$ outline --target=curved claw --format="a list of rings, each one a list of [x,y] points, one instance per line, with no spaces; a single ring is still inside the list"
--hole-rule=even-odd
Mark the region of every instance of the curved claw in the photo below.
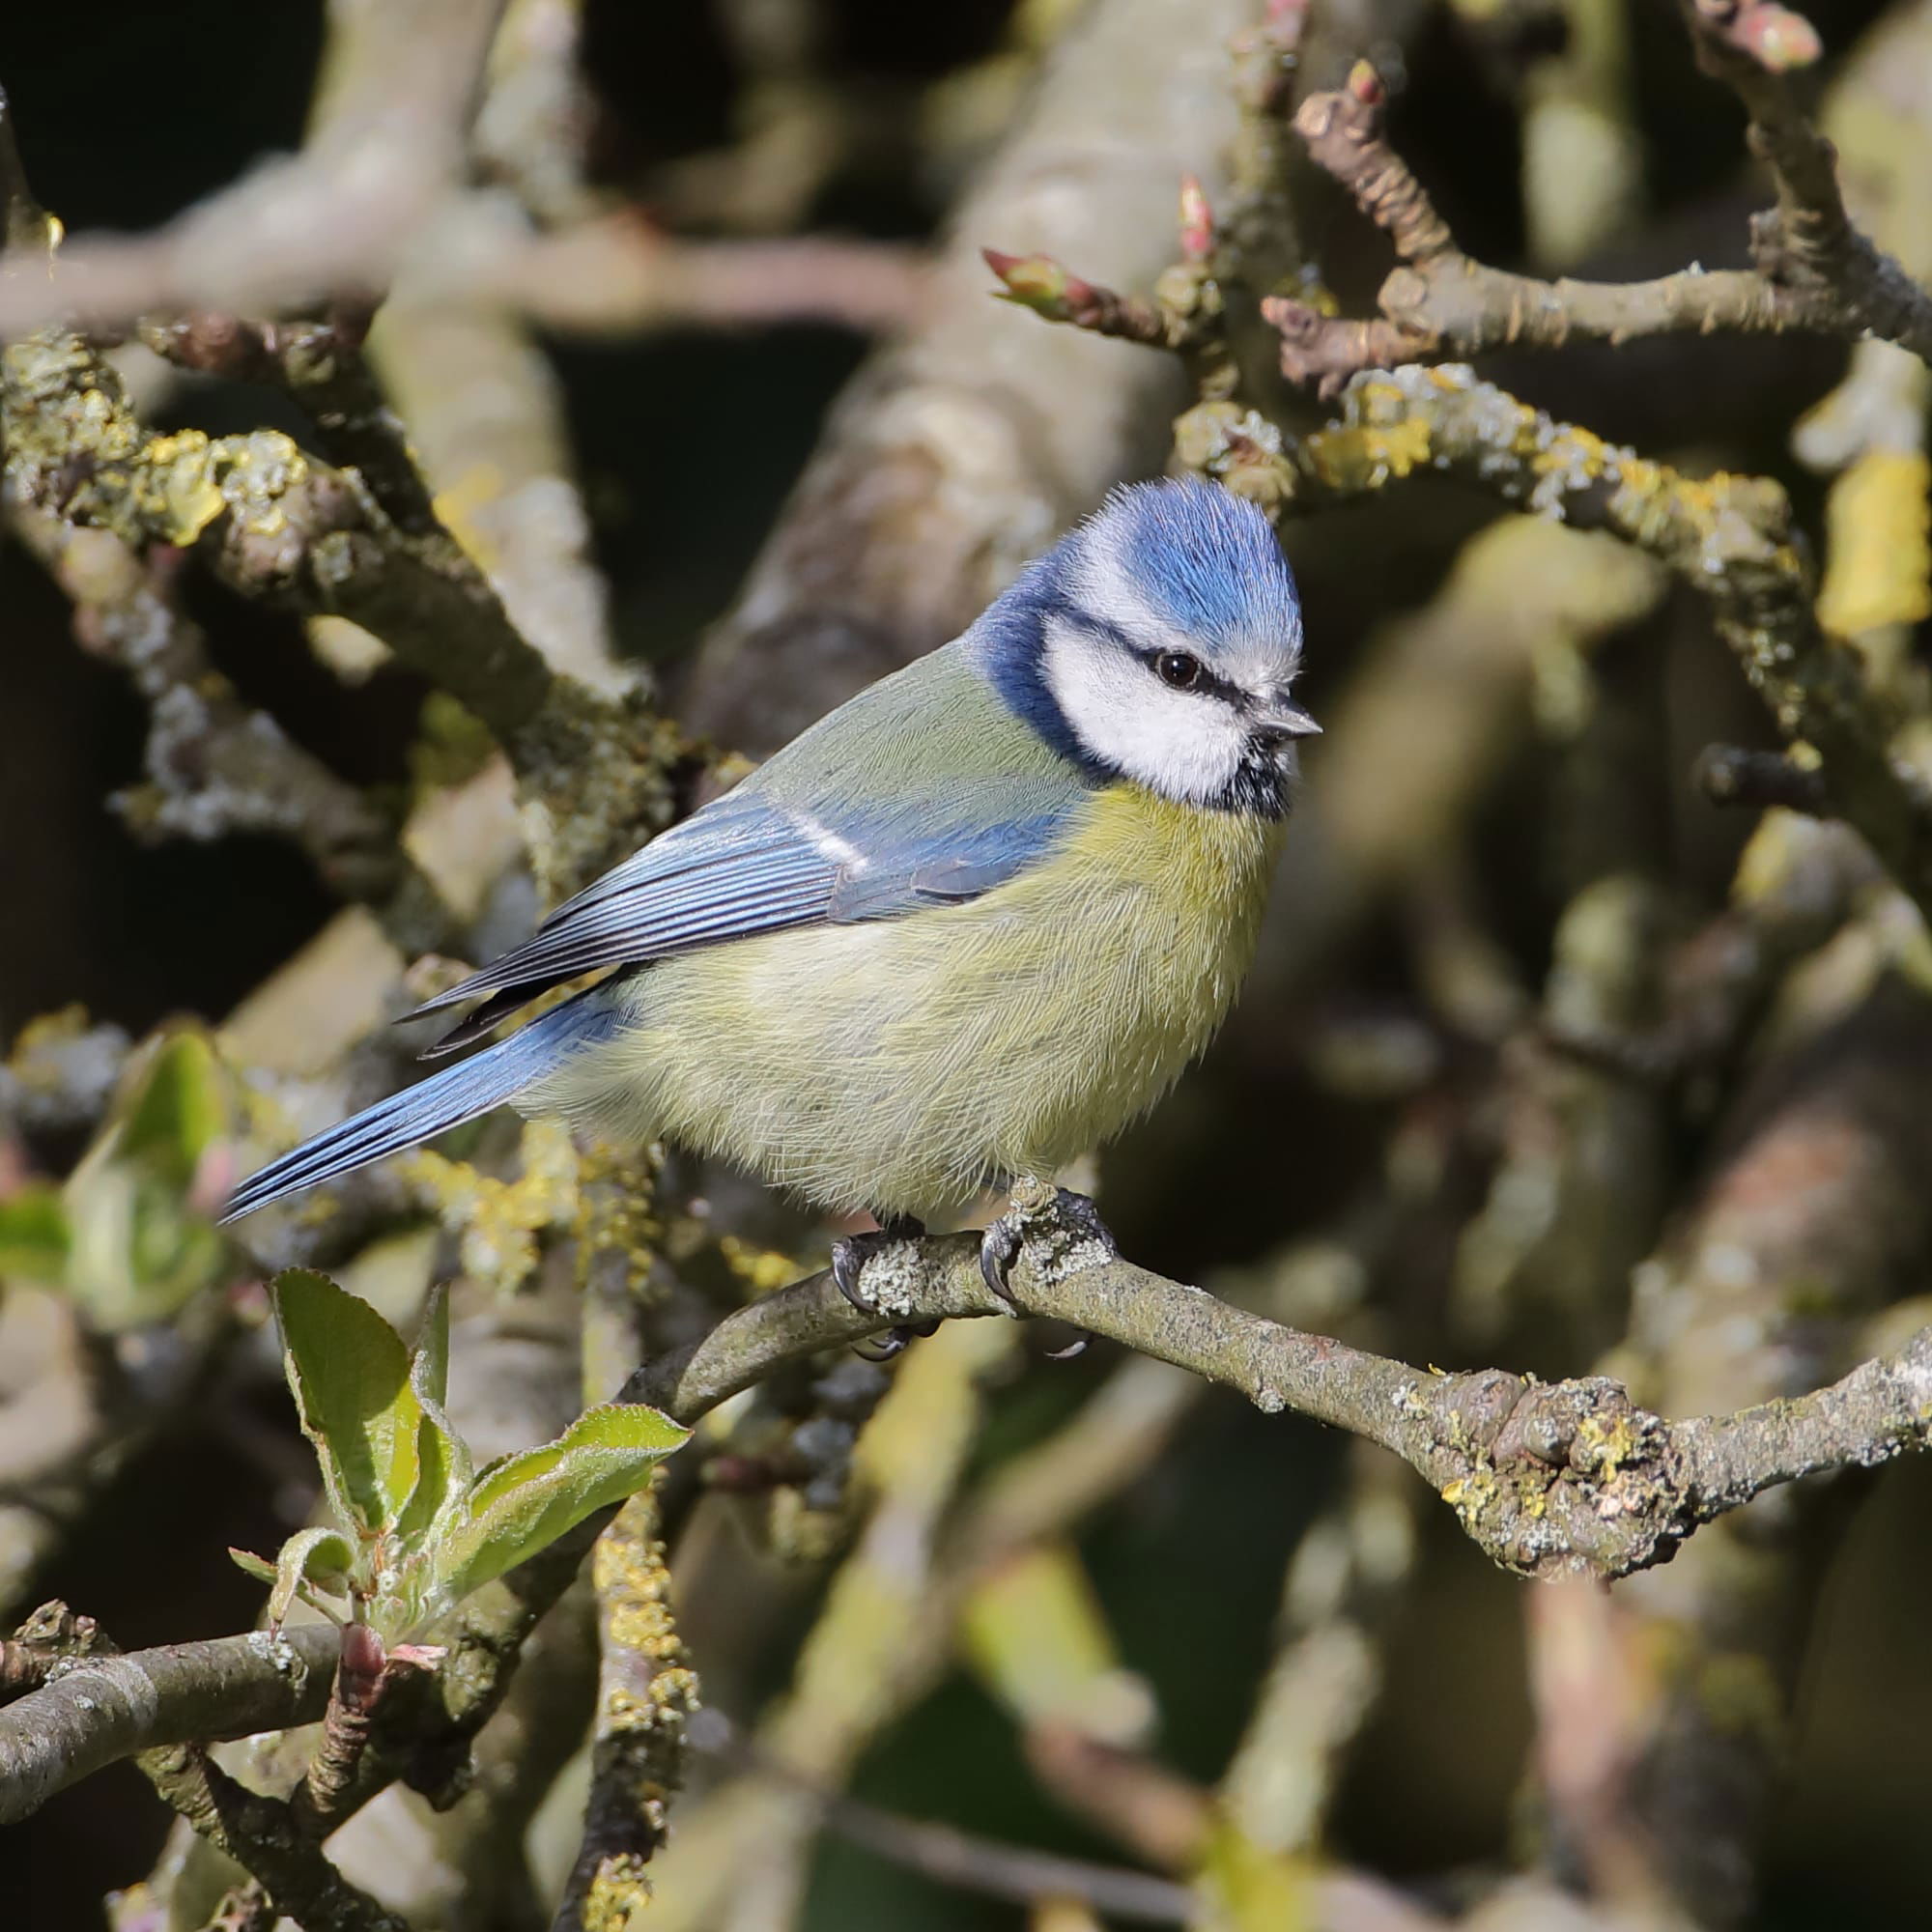
[[[877,1235],[861,1234],[842,1237],[835,1241],[832,1248],[830,1268],[835,1284],[845,1298],[862,1313],[875,1313],[873,1306],[862,1293],[861,1279],[865,1263],[880,1240]]]
[[[1109,1257],[1118,1258],[1119,1246],[1092,1200],[1066,1189],[1057,1188],[1050,1208],[1044,1212],[1012,1210],[1000,1217],[983,1232],[980,1253],[980,1273],[987,1286],[1016,1316],[1022,1312],[1008,1284],[1010,1270],[1029,1236],[1057,1233],[1098,1245]]]
[[[980,1272],[987,1287],[1017,1317],[1021,1310],[1009,1286],[1008,1277],[1022,1246],[1022,1236],[1011,1215],[996,1219],[982,1234],[979,1257]]]
[[[867,1262],[885,1247],[924,1236],[924,1225],[912,1217],[880,1215],[880,1228],[844,1236],[833,1242],[830,1271],[841,1294],[864,1315],[877,1315],[878,1309],[863,1293],[862,1276]],[[936,1321],[895,1326],[878,1337],[870,1352],[864,1344],[854,1344],[854,1351],[872,1363],[884,1363],[901,1353],[915,1336],[929,1336],[939,1325]]]

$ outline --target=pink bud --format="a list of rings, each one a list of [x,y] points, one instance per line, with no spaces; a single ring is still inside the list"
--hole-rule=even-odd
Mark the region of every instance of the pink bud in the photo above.
[[[353,1623],[344,1628],[336,1684],[341,1703],[351,1712],[365,1713],[373,1708],[381,1690],[385,1658],[384,1646],[380,1635],[366,1624]]]
[[[1212,213],[1199,179],[1190,174],[1182,176],[1179,194],[1179,244],[1183,259],[1192,262],[1205,261],[1212,249],[1214,241]]]
[[[1731,31],[1737,43],[1770,72],[1786,72],[1814,64],[1822,54],[1822,42],[1816,30],[1806,18],[1774,3],[1747,7]]]

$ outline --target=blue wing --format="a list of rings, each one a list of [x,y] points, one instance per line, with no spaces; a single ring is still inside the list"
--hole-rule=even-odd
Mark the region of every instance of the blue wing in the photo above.
[[[221,1218],[229,1222],[288,1196],[416,1145],[502,1105],[576,1052],[603,1044],[622,1029],[622,1012],[597,998],[598,988],[565,1002],[474,1057],[436,1073],[310,1139],[248,1178],[233,1194]]]
[[[1015,875],[1055,842],[1085,791],[1075,781],[1044,784],[1033,781],[962,781],[870,810],[794,806],[753,785],[726,795],[656,840],[553,913],[531,939],[416,1010],[423,1014],[490,994],[432,1053],[469,1044],[541,991],[601,966],[641,964],[724,941],[794,926],[892,917],[917,908],[969,901]]]

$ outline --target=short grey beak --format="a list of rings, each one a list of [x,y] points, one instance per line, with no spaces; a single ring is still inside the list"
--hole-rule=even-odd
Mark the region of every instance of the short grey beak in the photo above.
[[[1322,734],[1322,726],[1300,707],[1284,702],[1254,714],[1254,724],[1261,730],[1291,739]]]

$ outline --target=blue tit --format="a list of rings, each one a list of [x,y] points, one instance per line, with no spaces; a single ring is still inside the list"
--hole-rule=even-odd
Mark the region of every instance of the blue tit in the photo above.
[[[1320,728],[1291,697],[1303,639],[1296,587],[1268,523],[1256,508],[1205,482],[1176,479],[1125,488],[1034,564],[960,637],[862,693],[795,739],[750,777],[557,909],[529,940],[418,1010],[483,1001],[432,1053],[469,1043],[552,988],[601,967],[618,970],[485,1049],[301,1145],[247,1179],[231,1201],[230,1218],[405,1150],[507,1102],[622,1141],[660,1138],[737,1163],[828,1209],[870,1211],[894,1235],[961,1208],[985,1184],[1047,1179],[1145,1110],[1202,1050],[1227,1012],[1253,956],[1296,770],[1295,740]]]

